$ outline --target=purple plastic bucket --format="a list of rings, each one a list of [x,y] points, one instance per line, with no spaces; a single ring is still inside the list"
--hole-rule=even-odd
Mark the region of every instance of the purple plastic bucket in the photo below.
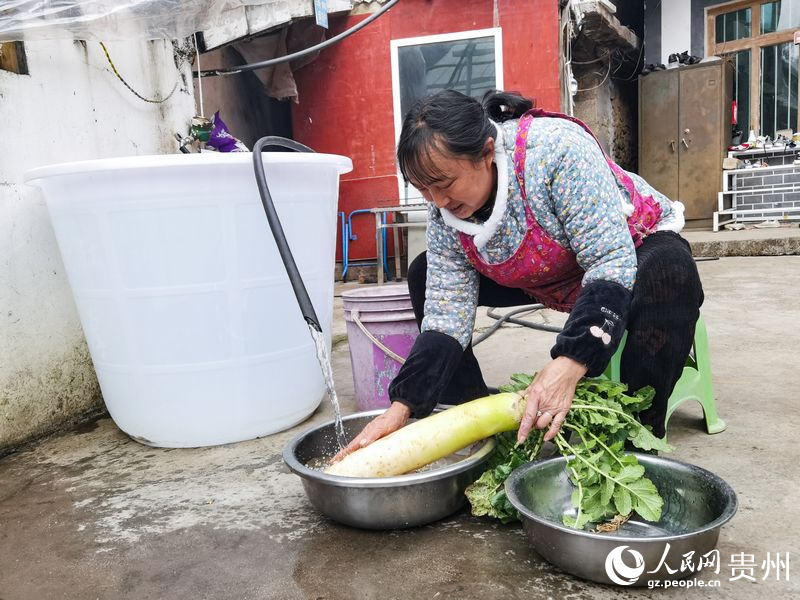
[[[411,305],[407,284],[401,283],[353,290],[342,293],[357,405],[361,411],[389,407],[388,387],[402,365],[396,358],[406,359],[419,332]],[[362,326],[373,337],[375,342],[363,331]]]

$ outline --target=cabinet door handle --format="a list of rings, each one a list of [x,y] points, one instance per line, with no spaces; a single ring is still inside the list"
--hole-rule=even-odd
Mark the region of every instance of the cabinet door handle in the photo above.
[[[670,146],[673,153],[676,151],[676,144],[675,140],[670,140]]]
[[[683,139],[682,137],[681,142],[685,147],[687,149],[689,149],[689,145],[684,137]]]

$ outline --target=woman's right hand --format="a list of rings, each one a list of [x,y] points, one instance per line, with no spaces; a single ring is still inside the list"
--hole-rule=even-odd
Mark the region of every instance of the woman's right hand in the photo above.
[[[405,405],[399,402],[393,402],[385,412],[374,419],[342,450],[334,456],[330,463],[336,463],[349,454],[368,445],[373,442],[398,430],[404,426],[410,417],[411,409]]]

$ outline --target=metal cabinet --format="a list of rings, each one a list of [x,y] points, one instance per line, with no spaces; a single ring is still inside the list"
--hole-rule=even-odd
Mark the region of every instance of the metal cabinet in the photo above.
[[[687,226],[702,227],[710,225],[721,184],[722,162],[731,138],[731,116],[733,69],[727,61],[717,61],[654,72],[639,78],[639,173],[650,184],[671,199],[682,201],[686,208]]]

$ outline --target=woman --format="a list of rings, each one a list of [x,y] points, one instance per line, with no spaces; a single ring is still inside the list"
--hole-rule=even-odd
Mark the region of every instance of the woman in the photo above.
[[[576,119],[532,109],[532,102],[513,93],[490,92],[480,102],[454,91],[444,91],[419,101],[405,117],[397,153],[401,173],[430,202],[426,252],[413,261],[407,274],[411,299],[421,331],[406,362],[388,389],[393,404],[355,438],[342,455],[401,428],[410,417],[426,417],[438,403],[457,404],[489,393],[470,344],[477,306],[511,306],[538,302],[570,314],[547,363],[524,394],[528,402],[517,436],[523,442],[532,428],[547,429],[546,441],[556,436],[569,410],[580,378],[601,375],[627,329],[628,336],[621,360],[621,378],[633,391],[649,384],[657,390],[652,407],[640,416],[662,438],[667,402],[689,352],[703,296],[700,280],[688,243],[677,234],[684,224],[682,204],[668,200],[635,174],[627,173],[607,158],[591,132]]]

